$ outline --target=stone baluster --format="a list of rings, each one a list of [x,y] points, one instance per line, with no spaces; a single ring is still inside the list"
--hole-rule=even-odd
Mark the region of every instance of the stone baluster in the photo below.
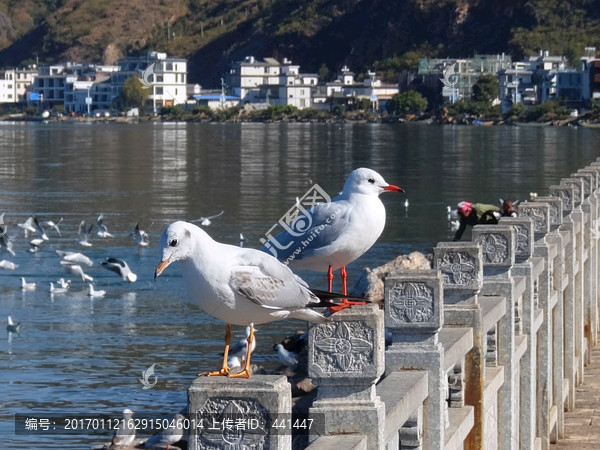
[[[572,270],[572,283],[573,295],[575,300],[574,321],[573,329],[575,334],[575,338],[576,384],[580,384],[583,380],[585,362],[584,327],[584,303],[580,300],[586,298],[584,279],[583,277],[584,271],[584,227],[585,215],[581,207],[584,195],[584,180],[581,178],[572,178],[566,178],[561,180],[561,184],[573,187],[574,192],[573,203],[573,208],[565,221],[572,222],[573,228],[573,249],[571,257],[568,261],[571,261],[574,266]]]
[[[465,393],[465,403],[474,407],[474,426],[465,443],[465,448],[482,448],[484,440],[485,428],[484,407],[483,403],[487,333],[483,326],[482,308],[479,299],[479,293],[483,283],[483,272],[481,247],[473,242],[440,242],[434,249],[434,268],[441,272],[444,292],[444,323],[448,326],[465,326],[473,328],[473,348],[466,356],[464,377],[467,381],[469,388]]]
[[[522,292],[518,292],[516,280],[511,271],[515,261],[515,232],[510,226],[492,225],[477,225],[473,228],[472,240],[481,246],[484,276],[481,295],[504,296],[507,302],[506,312],[499,322],[497,332],[498,364],[504,367],[504,380],[499,393],[499,433],[504,438],[499,441],[499,448],[516,450],[519,446],[520,382],[520,360],[522,347],[526,345],[524,337],[520,336],[517,344],[517,336],[515,332],[516,311],[521,310]]]
[[[224,448],[253,448],[287,450],[292,446],[292,430],[279,427],[275,421],[287,424],[291,417],[291,388],[285,376],[256,375],[249,379],[231,379],[220,377],[197,377],[188,390],[188,408],[190,421],[194,426],[190,431],[188,446],[189,450],[219,449]]]
[[[385,405],[376,394],[376,383],[385,371],[385,335],[383,311],[376,305],[363,305],[345,309],[332,315],[328,323],[310,325],[308,337],[308,374],[317,388],[317,396],[309,412],[309,416],[319,421],[323,421],[323,435],[356,434],[367,436],[368,449],[382,449],[384,445]],[[318,434],[310,434],[311,441],[317,438]]]
[[[385,280],[385,327],[392,332],[392,342],[386,351],[386,373],[402,370],[428,370],[428,399],[425,404],[423,413],[425,418],[424,448],[444,448],[447,419],[446,412],[446,386],[443,347],[438,338],[438,334],[443,324],[443,297],[441,277],[437,271],[431,270],[425,271],[417,270],[397,273]]]
[[[515,230],[515,264],[512,269],[513,275],[525,277],[525,290],[523,295],[522,318],[522,332],[527,340],[527,348],[521,360],[521,409],[520,436],[522,448],[535,448],[536,437],[537,411],[536,405],[537,385],[537,334],[543,320],[543,312],[536,306],[535,287],[538,274],[543,270],[544,262],[543,258],[532,258],[534,245],[534,232],[533,221],[527,217],[504,217],[499,220],[500,225],[509,225]]]

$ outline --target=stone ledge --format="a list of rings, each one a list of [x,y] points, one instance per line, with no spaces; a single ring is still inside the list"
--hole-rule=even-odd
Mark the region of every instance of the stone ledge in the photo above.
[[[444,350],[444,371],[446,372],[452,368],[463,359],[465,355],[470,351],[473,346],[473,329],[464,327],[443,327],[440,331],[438,336]]]
[[[401,427],[410,417],[415,410],[421,405],[428,395],[428,373],[425,371],[399,371],[391,373],[376,386],[376,393],[385,402],[385,422],[384,441],[389,442],[398,432],[398,427]]]
[[[506,299],[502,296],[481,296],[479,299],[482,310],[482,332],[486,333],[506,314]]]
[[[474,426],[474,407],[468,405],[461,408],[448,408],[449,424],[445,434],[445,445],[444,450],[460,449],[464,449],[464,442],[466,437]]]

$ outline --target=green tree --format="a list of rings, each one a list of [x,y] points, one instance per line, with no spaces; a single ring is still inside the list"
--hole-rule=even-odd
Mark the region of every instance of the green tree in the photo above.
[[[483,74],[478,80],[473,87],[473,100],[477,102],[484,102],[489,103],[498,97],[498,80],[496,76],[491,74]]]
[[[326,64],[323,63],[320,67],[318,71],[319,82],[320,81],[324,82],[332,80],[331,79],[331,73],[329,69]]]
[[[428,103],[426,99],[418,92],[411,90],[394,95],[387,104],[387,111],[392,114],[418,114],[422,113],[427,109]]]
[[[127,108],[139,108],[141,114],[143,112],[150,89],[144,89],[140,79],[136,76],[132,76],[125,80],[123,87],[121,89],[121,95],[122,105]]]

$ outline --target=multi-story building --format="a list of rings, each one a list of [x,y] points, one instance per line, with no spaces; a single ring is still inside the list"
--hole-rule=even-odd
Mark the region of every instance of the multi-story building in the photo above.
[[[135,76],[139,77],[144,89],[148,89],[148,103],[156,113],[158,107],[185,104],[187,99],[187,59],[168,57],[166,53],[152,51],[145,55],[123,58],[118,61],[119,70],[113,73],[111,80],[112,93],[113,97],[117,97],[126,79]]]
[[[33,82],[34,78],[37,74],[37,69],[31,68],[24,69],[8,69],[0,71],[0,103],[25,103],[27,100],[27,95]]]
[[[257,60],[252,56],[248,56],[243,61],[235,62],[231,65],[229,72],[225,75],[225,81],[229,94],[240,99],[240,103],[263,104],[280,104],[280,94],[279,89],[280,85],[281,65],[278,61],[272,58],[266,58],[262,61]]]

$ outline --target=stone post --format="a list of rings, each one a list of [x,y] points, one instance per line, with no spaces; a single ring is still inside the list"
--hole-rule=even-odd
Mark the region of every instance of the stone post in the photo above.
[[[482,308],[479,302],[478,295],[483,283],[483,272],[481,247],[474,242],[440,242],[434,249],[434,268],[441,272],[444,294],[444,323],[448,326],[465,326],[473,328],[473,348],[465,357],[465,379],[469,388],[464,392],[465,404],[474,406],[474,426],[465,443],[465,448],[474,449],[483,448],[485,439],[485,419],[484,393],[486,332],[483,328]],[[497,416],[489,419],[497,420]]]
[[[189,418],[192,425],[187,447],[191,450],[198,450],[230,448],[253,448],[287,450],[291,447],[292,439],[291,430],[273,426],[275,420],[291,420],[291,388],[285,376],[256,375],[249,379],[230,379],[222,377],[197,377],[188,390],[188,404]]]
[[[384,449],[385,405],[376,394],[375,386],[385,368],[385,336],[383,311],[375,304],[361,306],[352,306],[330,316],[331,321],[323,324],[314,324],[309,328],[308,347],[308,373],[314,385],[318,386],[317,397],[309,411],[309,416],[324,422],[322,427],[324,435],[347,434],[359,434],[367,436],[368,449]],[[312,433],[309,438],[313,441],[319,435]]]
[[[447,423],[446,408],[446,384],[444,366],[444,353],[442,344],[438,341],[438,333],[443,324],[443,297],[441,275],[435,270],[415,270],[396,274],[385,280],[385,311],[386,327],[392,332],[392,344],[386,349],[386,373],[402,370],[427,370],[429,374],[428,397],[424,405],[424,448],[439,449],[444,448]]]
[[[527,348],[522,358],[521,365],[520,395],[521,413],[520,432],[521,448],[526,449],[535,448],[537,421],[536,397],[537,393],[537,333],[543,319],[543,312],[536,306],[535,291],[535,281],[539,272],[543,266],[544,262],[541,258],[532,259],[533,253],[534,232],[533,221],[526,217],[504,217],[499,220],[499,225],[508,225],[512,227],[515,233],[515,264],[512,269],[513,275],[525,277],[525,287],[521,314],[522,322],[522,331],[527,340]]]
[[[519,449],[519,433],[520,425],[519,421],[520,407],[519,397],[520,373],[520,359],[521,355],[517,354],[516,336],[521,334],[520,324],[517,320],[521,315],[521,307],[522,293],[517,292],[515,279],[512,275],[511,270],[515,260],[515,233],[511,227],[498,225],[477,225],[473,228],[472,240],[481,245],[484,275],[482,295],[499,295],[506,298],[506,312],[499,322],[497,343],[498,355],[498,363],[504,367],[504,373],[505,377],[499,393],[499,434],[504,437],[499,442],[499,448],[514,450]]]

